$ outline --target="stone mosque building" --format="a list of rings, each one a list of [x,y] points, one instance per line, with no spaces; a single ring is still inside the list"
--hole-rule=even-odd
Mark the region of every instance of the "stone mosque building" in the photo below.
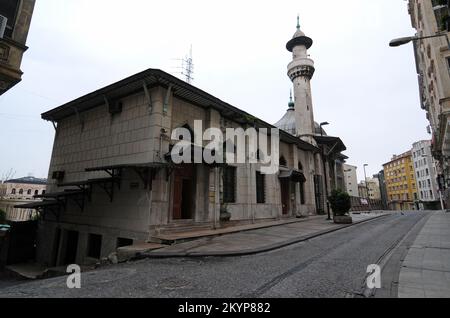
[[[21,207],[36,209],[41,217],[38,238],[38,262],[50,266],[93,263],[115,251],[119,247],[146,242],[171,243],[170,235],[174,233],[187,233],[202,229],[215,229],[245,224],[254,224],[327,213],[326,194],[337,188],[345,189],[343,165],[347,157],[341,153],[347,149],[340,138],[327,135],[320,125],[315,123],[311,91],[311,82],[315,69],[307,51],[314,42],[302,32],[299,23],[294,36],[287,44],[287,48],[294,56],[288,67],[288,75],[293,83],[293,93],[286,113],[278,123],[271,125],[191,85],[160,70],[150,69],[103,88],[42,114],[42,119],[53,122],[56,132],[50,166],[47,193],[37,196],[43,201]],[[187,164],[175,165],[168,156],[174,143],[170,137],[172,130],[182,127],[192,130],[195,120],[201,120],[205,129],[212,127],[221,129],[232,128],[280,129],[280,145],[279,172],[270,176],[261,173],[261,164]]]

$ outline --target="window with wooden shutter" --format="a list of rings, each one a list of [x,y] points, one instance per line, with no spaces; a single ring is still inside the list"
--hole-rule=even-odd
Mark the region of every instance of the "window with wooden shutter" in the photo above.
[[[237,168],[228,166],[224,168],[223,179],[223,197],[224,203],[236,203],[236,169]]]
[[[257,202],[258,204],[262,204],[266,203],[265,190],[265,175],[264,175],[260,172],[256,172],[256,186],[257,198]]]

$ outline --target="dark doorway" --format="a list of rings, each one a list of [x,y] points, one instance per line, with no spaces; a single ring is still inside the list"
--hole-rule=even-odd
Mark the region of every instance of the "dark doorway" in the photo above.
[[[88,251],[87,255],[88,257],[96,259],[100,259],[101,253],[102,241],[102,237],[101,235],[93,234],[89,234],[88,237]]]
[[[192,219],[194,214],[195,202],[195,183],[194,172],[195,170],[193,165],[184,165],[175,171],[174,178],[174,187],[173,210],[173,219],[176,220]]]
[[[130,246],[134,245],[133,244],[133,240],[132,239],[122,238],[117,238],[117,248],[125,247]]]
[[[323,186],[322,176],[319,175],[315,175],[314,178],[315,198],[317,213],[318,214],[320,215],[325,213],[324,207],[323,196],[324,195]]]
[[[4,247],[7,254],[6,259],[6,264],[8,265],[22,263],[35,260],[36,252],[36,244],[38,223],[35,221],[28,221],[26,222],[10,222],[9,224],[11,227],[7,237],[6,243]]]
[[[64,264],[62,265],[75,264],[76,262],[76,258],[78,246],[79,233],[76,231],[67,231],[66,234],[66,246],[64,258]]]
[[[289,206],[290,196],[289,185],[289,181],[288,179],[284,179],[280,181],[281,187],[281,198],[283,215],[285,215],[289,214]]]
[[[52,254],[52,266],[57,266],[58,256],[61,238],[61,229],[59,228],[58,227],[55,231]]]

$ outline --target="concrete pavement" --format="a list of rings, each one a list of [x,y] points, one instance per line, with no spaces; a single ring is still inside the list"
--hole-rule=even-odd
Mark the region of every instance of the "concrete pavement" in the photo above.
[[[398,298],[450,298],[450,213],[434,212],[421,231],[409,250],[401,268],[398,291]]]
[[[206,237],[193,241],[178,244],[152,251],[143,254],[144,257],[154,258],[175,257],[197,257],[220,256],[235,256],[255,254],[269,251],[301,242],[324,234],[329,233],[354,225],[381,217],[387,216],[390,213],[384,212],[352,214],[354,222],[352,225],[342,225],[334,224],[333,221],[327,221],[325,216],[306,219],[302,222],[291,223],[267,228],[258,229],[218,236]]]

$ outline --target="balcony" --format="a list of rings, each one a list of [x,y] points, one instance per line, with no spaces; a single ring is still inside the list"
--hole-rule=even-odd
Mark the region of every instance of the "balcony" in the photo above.
[[[436,18],[437,26],[438,30],[441,31],[445,31],[449,32],[450,31],[450,27],[449,6],[449,0],[432,0],[432,4],[434,13]]]
[[[21,81],[21,78],[23,73],[20,69],[23,54],[27,49],[27,47],[15,41],[8,38],[0,38],[0,96],[9,89]]]

